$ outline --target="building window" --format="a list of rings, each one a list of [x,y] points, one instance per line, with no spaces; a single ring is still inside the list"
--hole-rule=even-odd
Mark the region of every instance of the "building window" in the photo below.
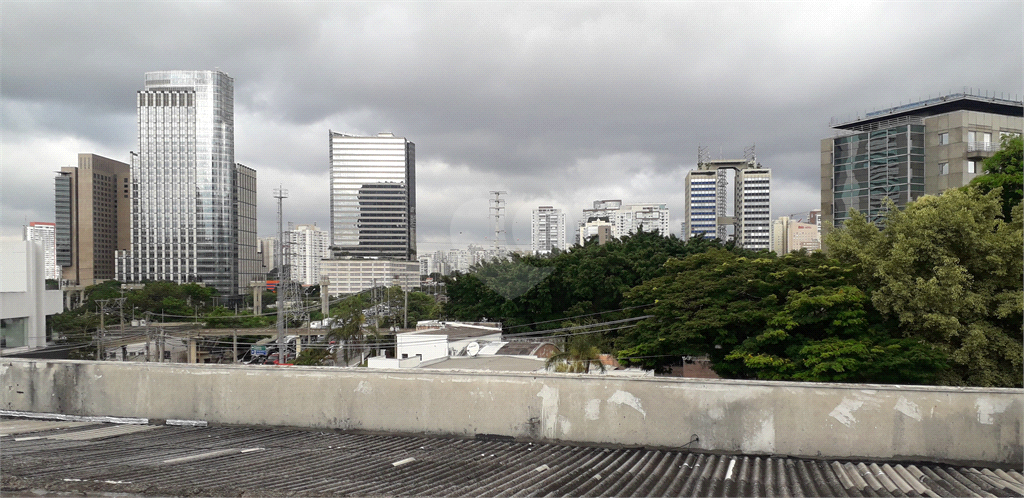
[[[984,134],[983,132],[983,137],[982,141],[986,146],[986,147],[990,145],[992,140],[992,134],[989,132],[985,132]]]
[[[943,163],[939,163],[940,174],[943,175],[948,175],[949,173],[949,163],[947,162],[941,162]]]
[[[939,136],[939,145],[948,145],[949,143],[949,134],[947,133],[940,133]]]
[[[970,161],[967,161],[967,172],[971,174],[977,173],[976,172],[976,162],[972,160],[968,160]]]

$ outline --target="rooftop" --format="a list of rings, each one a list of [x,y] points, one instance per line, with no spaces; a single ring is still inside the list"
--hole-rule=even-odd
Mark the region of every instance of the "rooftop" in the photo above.
[[[996,496],[1024,496],[1024,478],[1018,470],[993,467],[978,468],[925,463],[855,461],[704,453],[685,450],[584,446],[521,442],[506,438],[479,436],[473,439],[355,433],[260,427],[211,427],[180,425],[148,425],[145,420],[133,420],[134,424],[115,424],[85,419],[47,420],[8,418],[0,420],[2,487],[3,494],[74,494],[132,496],[371,496]]]
[[[446,324],[440,328],[419,330],[404,332],[400,332],[398,335],[408,336],[413,335],[443,335],[447,336],[449,340],[454,340],[465,339],[488,336],[502,333],[501,328],[465,325],[458,325]]]
[[[1018,117],[1024,115],[1024,102],[991,96],[983,96],[966,93],[955,93],[943,96],[906,104],[891,108],[866,113],[863,117],[859,116],[855,119],[843,121],[833,120],[830,127],[837,129],[860,131],[871,129],[874,125],[899,118],[912,117],[927,117],[961,110],[981,112]]]

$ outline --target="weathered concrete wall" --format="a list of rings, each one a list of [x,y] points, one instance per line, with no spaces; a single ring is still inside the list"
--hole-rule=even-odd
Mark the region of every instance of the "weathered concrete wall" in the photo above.
[[[948,388],[657,378],[634,379],[592,376],[346,369],[307,367],[264,367],[14,359],[0,359],[0,409],[77,415],[203,420],[215,424],[256,424],[469,436],[487,434],[571,442],[693,448],[703,450],[758,454],[1021,464],[1024,391],[1012,389]]]

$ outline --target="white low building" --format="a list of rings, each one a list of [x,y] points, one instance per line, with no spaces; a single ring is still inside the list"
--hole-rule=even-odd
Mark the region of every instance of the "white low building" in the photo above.
[[[45,290],[45,250],[39,241],[0,241],[0,294],[0,335],[5,348],[40,348],[46,346],[46,316],[60,313],[63,309],[62,294],[60,290]]]
[[[420,278],[420,263],[416,261],[406,261],[366,258],[347,258],[335,259],[320,260],[320,274],[329,278],[329,295],[333,296],[354,294],[374,287],[399,285],[404,290],[412,290],[419,286]]]

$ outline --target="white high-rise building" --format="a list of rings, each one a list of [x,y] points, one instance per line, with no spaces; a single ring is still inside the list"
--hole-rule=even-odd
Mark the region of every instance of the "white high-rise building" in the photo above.
[[[329,233],[314,225],[299,225],[284,234],[287,246],[286,253],[291,279],[305,285],[319,285],[321,260],[330,256]]]
[[[25,240],[40,242],[44,250],[44,275],[45,279],[59,280],[61,276],[60,266],[57,265],[56,242],[56,227],[55,223],[43,222],[31,222],[25,229]]]
[[[733,239],[742,247],[750,249],[769,249],[771,242],[770,194],[771,170],[763,167],[756,161],[751,149],[747,158],[740,160],[707,160],[703,157],[699,158],[698,169],[687,173],[685,183],[685,209],[683,229],[684,241],[702,234],[706,238],[713,237],[723,241]],[[728,214],[727,182],[726,170],[734,170],[734,207],[732,215]]]
[[[563,251],[567,250],[565,216],[562,210],[549,206],[541,206],[532,211],[531,232],[531,251],[536,254],[549,254],[554,248]]]
[[[769,250],[771,221],[770,212],[770,193],[771,171],[766,168],[740,170],[736,172],[735,192],[736,228],[736,238],[744,248],[757,250],[762,249]]]
[[[353,136],[330,131],[331,170],[331,245],[337,247],[341,255],[356,257],[375,257],[416,262],[415,144],[406,139],[389,133],[381,133],[375,136]]]
[[[255,171],[236,164],[234,158],[233,79],[221,71],[160,71],[145,73],[145,88],[137,93],[139,151],[131,160],[131,244],[129,250],[117,252],[117,279],[126,282],[152,281],[200,282],[215,288],[225,295],[237,295],[245,291],[244,284],[256,277],[241,275],[253,268],[240,269],[240,259],[255,261]]]

